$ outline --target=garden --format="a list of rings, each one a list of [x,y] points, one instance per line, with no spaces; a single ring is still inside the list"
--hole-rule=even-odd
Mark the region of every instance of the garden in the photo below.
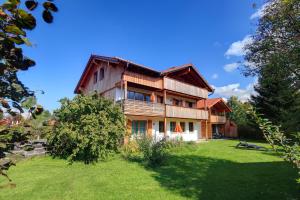
[[[217,140],[196,144],[183,144],[172,148],[164,164],[159,167],[150,167],[141,160],[124,158],[121,154],[116,154],[106,161],[88,165],[76,161],[71,165],[64,159],[53,158],[49,156],[31,158],[17,163],[17,167],[11,167],[8,173],[15,184],[16,188],[1,188],[0,199],[13,199],[17,200],[36,199],[297,199],[300,195],[299,184],[294,183],[297,176],[297,170],[287,163],[272,151],[266,151],[239,149],[235,148],[239,141],[233,140]],[[4,178],[0,177],[0,186],[7,182]],[[266,143],[254,143],[258,145],[269,147]]]

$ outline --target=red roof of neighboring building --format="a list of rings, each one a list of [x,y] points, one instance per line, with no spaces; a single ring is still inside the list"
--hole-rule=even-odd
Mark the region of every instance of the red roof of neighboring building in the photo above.
[[[225,112],[231,112],[231,109],[230,108],[222,98],[211,98],[213,99],[201,100],[198,102],[197,107],[201,109],[201,108],[205,108],[205,102],[206,100],[206,104],[209,109],[213,107],[218,104],[218,105],[220,105],[218,106],[223,108]]]

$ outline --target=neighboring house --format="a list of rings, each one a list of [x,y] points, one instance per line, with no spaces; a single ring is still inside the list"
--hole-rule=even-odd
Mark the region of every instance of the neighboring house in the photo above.
[[[89,94],[95,91],[105,97],[121,103],[127,122],[127,133],[134,135],[148,135],[157,138],[161,138],[165,136],[172,138],[182,137],[184,141],[194,141],[201,139],[210,138],[208,133],[209,115],[206,107],[197,107],[201,101],[206,102],[208,97],[208,93],[213,92],[212,88],[202,76],[193,64],[187,64],[177,67],[173,67],[161,72],[152,69],[136,63],[116,57],[109,57],[92,55],[89,60],[79,81],[75,89],[75,93]]]
[[[215,135],[221,135],[227,137],[237,137],[237,127],[235,123],[231,121],[226,119],[226,113],[231,112],[231,110],[226,103],[222,98],[213,98],[211,99],[203,100],[199,101],[197,107],[201,109],[207,108],[208,110],[208,120],[207,122],[208,134],[207,138],[212,138],[214,134]]]

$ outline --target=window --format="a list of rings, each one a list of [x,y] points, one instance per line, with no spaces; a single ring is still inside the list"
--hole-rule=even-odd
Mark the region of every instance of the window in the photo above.
[[[170,130],[171,132],[175,132],[176,122],[170,122]]]
[[[149,102],[150,102],[150,95],[144,95],[144,101]]]
[[[161,96],[157,96],[157,103],[163,103],[163,97]]]
[[[165,131],[164,122],[163,121],[159,121],[159,131],[160,133],[164,133]]]
[[[177,99],[173,99],[173,105],[178,106],[182,106],[182,101]]]
[[[185,122],[180,122],[180,126],[182,130],[182,132],[185,132]]]
[[[150,102],[150,95],[146,94],[143,94],[138,92],[128,91],[127,94],[127,98],[130,99],[142,101]]]
[[[193,122],[189,122],[189,132],[193,132],[194,130],[194,123]]]
[[[132,122],[132,135],[145,135],[146,131],[146,121],[134,120]]]
[[[127,98],[130,99],[134,99],[134,93],[135,92],[129,91],[127,93]]]
[[[96,84],[98,80],[98,71],[96,71],[95,73],[94,71],[93,78],[93,83]]]
[[[100,74],[99,77],[100,75],[99,79],[100,81],[104,79],[104,68],[101,68],[100,70]]]
[[[189,108],[193,108],[194,106],[193,107],[193,102],[187,102],[187,104]]]

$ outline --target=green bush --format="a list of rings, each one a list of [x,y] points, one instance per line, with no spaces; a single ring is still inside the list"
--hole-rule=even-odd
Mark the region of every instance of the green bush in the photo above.
[[[159,141],[155,142],[152,138],[153,137],[143,137],[139,139],[137,139],[138,146],[139,144],[139,149],[142,153],[143,154],[143,158],[149,166],[158,166],[162,164],[166,160],[168,153],[169,147],[170,149],[170,144],[165,138]]]
[[[48,136],[49,145],[51,154],[62,158],[66,158],[70,161],[83,161],[86,163],[97,161],[101,159],[105,159],[111,153],[118,151],[120,143],[124,136],[125,130],[124,116],[119,106],[115,104],[111,101],[99,96],[95,94],[90,96],[77,95],[73,100],[65,99],[60,100],[61,108],[54,112],[57,122],[53,129],[53,133]]]
[[[128,143],[123,145],[122,150],[122,155],[126,158],[130,158],[134,156],[135,156],[140,153],[139,145],[138,144],[136,140],[130,140]]]

